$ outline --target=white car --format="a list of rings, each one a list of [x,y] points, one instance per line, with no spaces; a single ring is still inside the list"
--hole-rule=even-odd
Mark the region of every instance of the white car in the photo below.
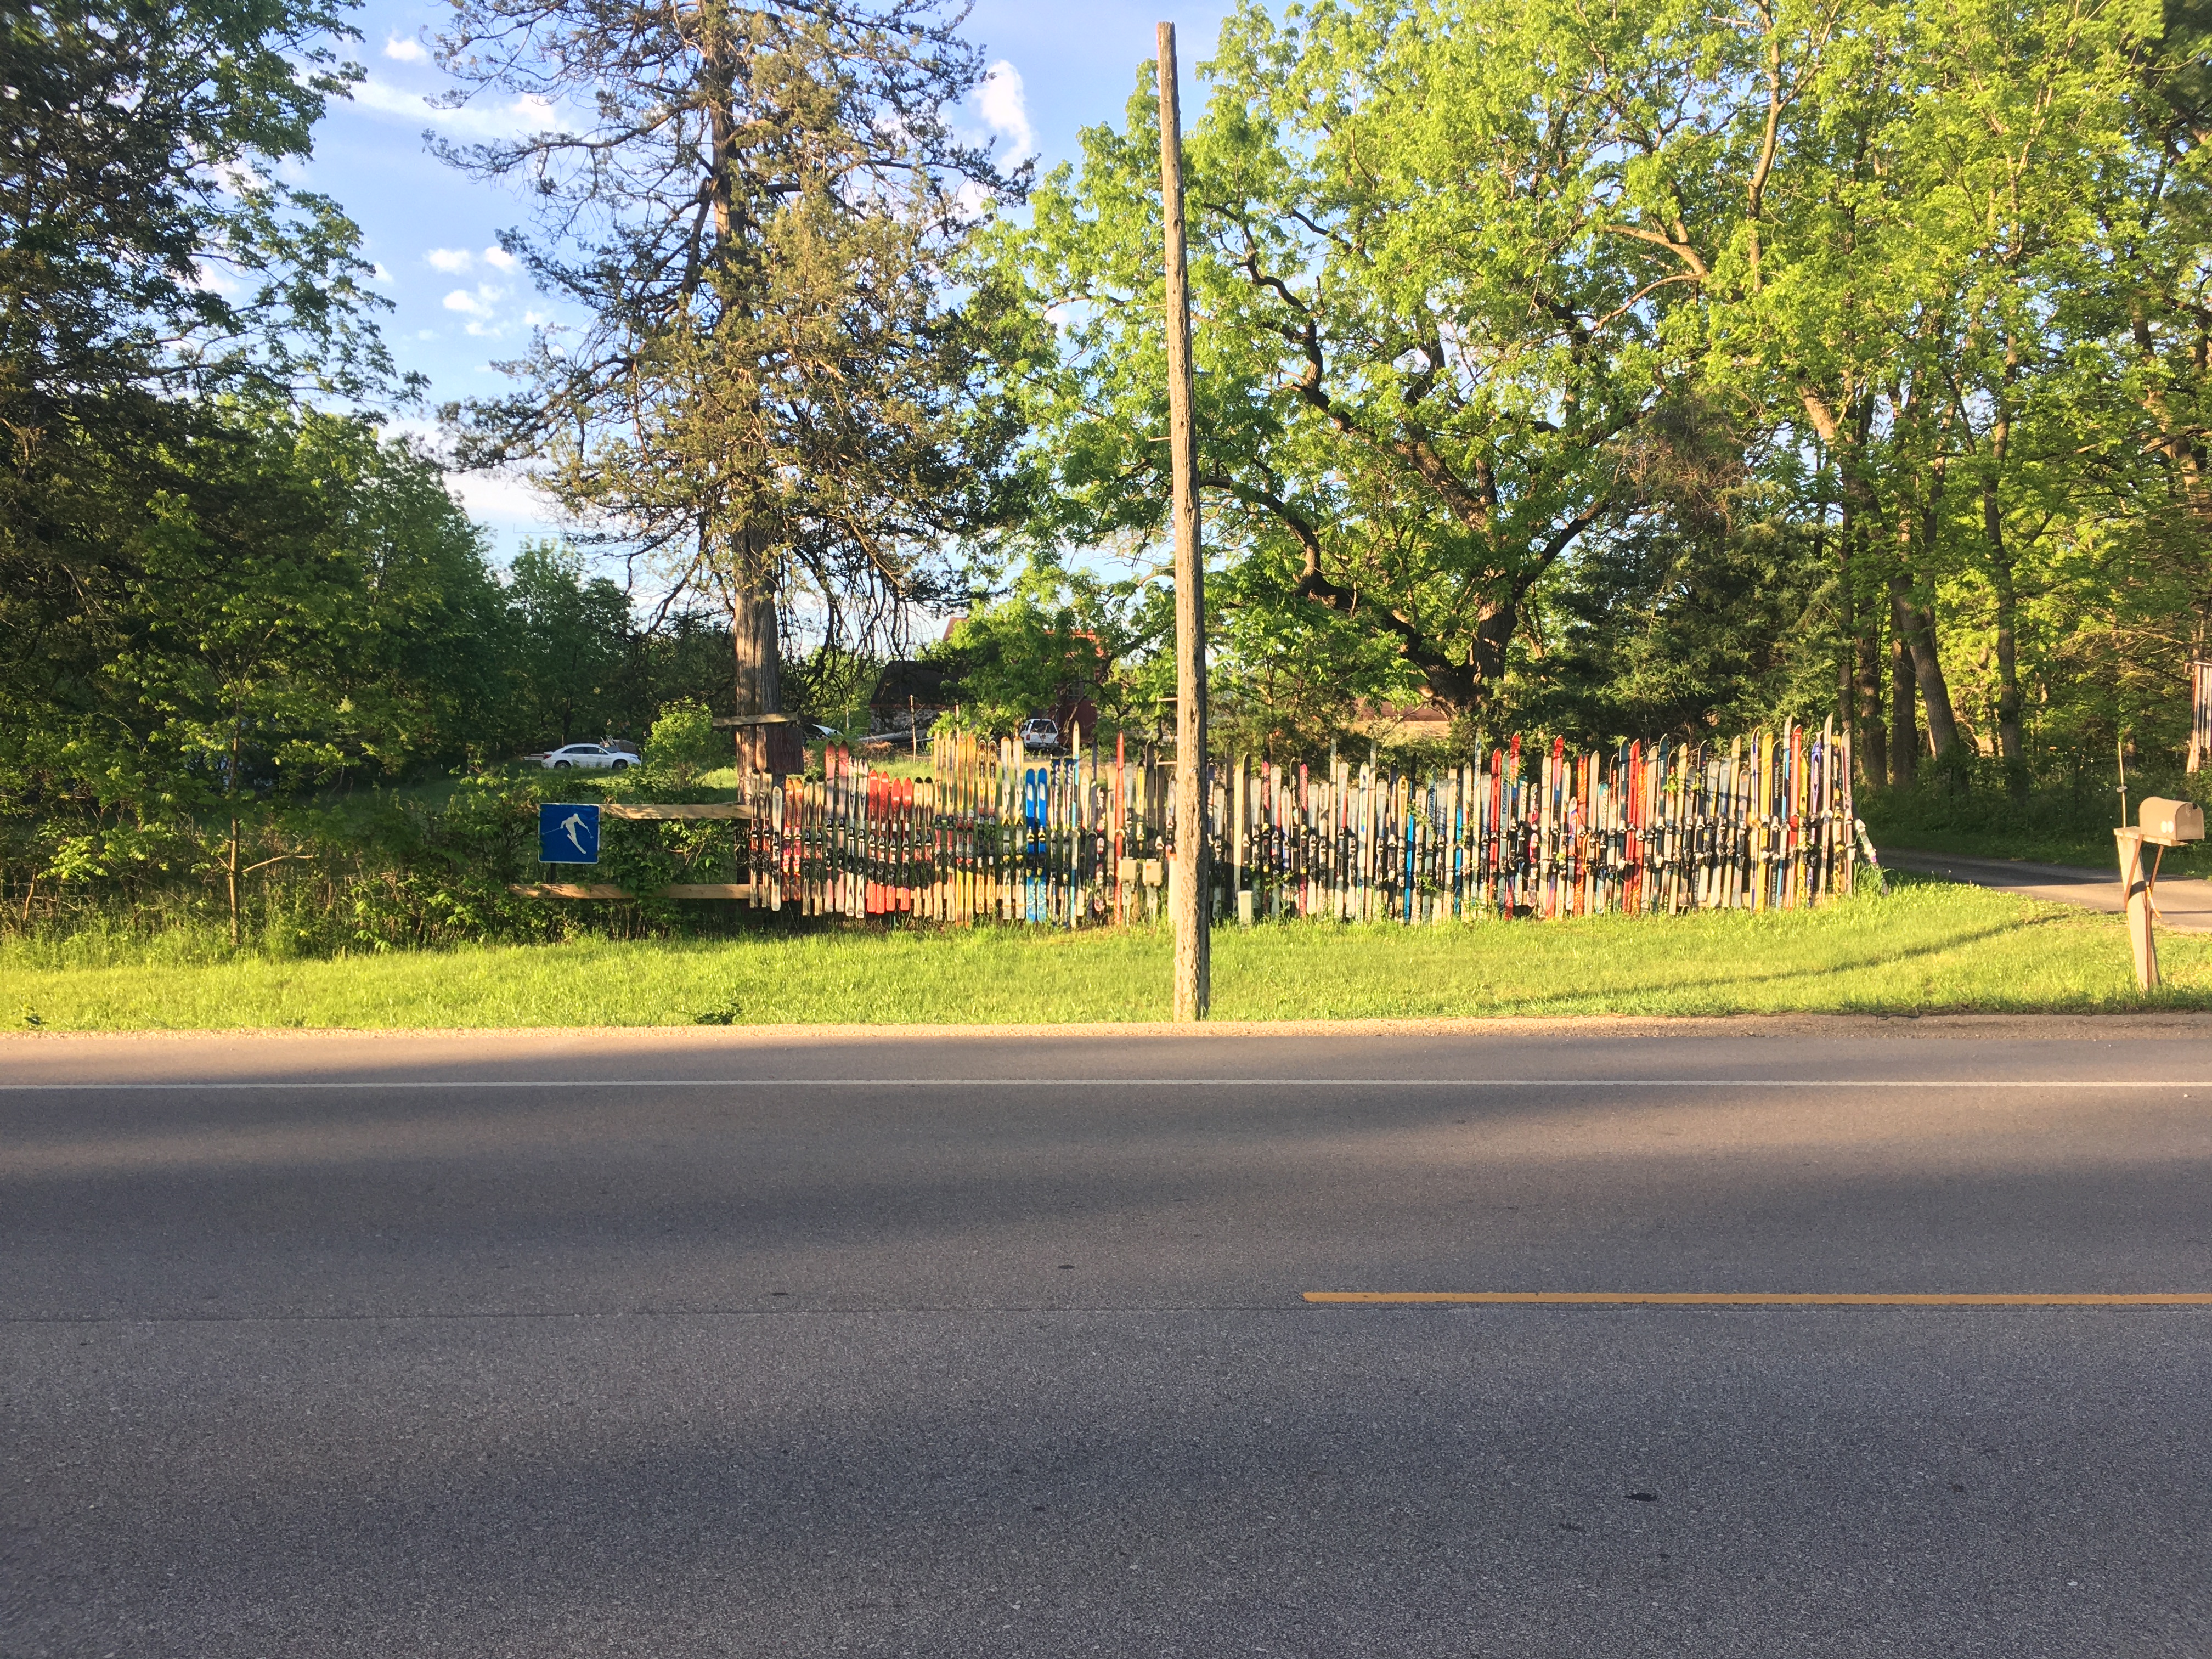
[[[541,767],[549,769],[578,769],[623,770],[633,764],[636,757],[596,744],[570,744],[539,757]]]

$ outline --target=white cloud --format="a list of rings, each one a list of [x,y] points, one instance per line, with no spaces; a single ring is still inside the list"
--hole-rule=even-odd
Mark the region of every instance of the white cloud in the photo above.
[[[433,106],[420,94],[408,92],[372,77],[357,83],[351,90],[353,100],[365,109],[444,129],[458,136],[481,138],[513,138],[550,129],[556,125],[553,107],[546,100],[526,94],[504,106],[471,105],[449,109]]]
[[[375,262],[372,268],[372,279],[380,283],[392,284],[395,280],[391,271],[380,262]]]
[[[456,472],[447,475],[447,489],[471,516],[503,526],[550,526],[558,521],[558,511],[526,477],[514,474]]]
[[[458,274],[471,270],[475,257],[466,249],[434,248],[427,252],[423,258],[435,270],[447,274]]]
[[[1000,60],[991,64],[975,93],[978,111],[986,126],[1008,141],[1009,160],[1018,161],[1036,153],[1034,133],[1027,114],[1023,78],[1010,61]]]
[[[494,246],[484,248],[481,256],[485,264],[502,272],[511,272],[518,267],[519,261],[502,247]]]
[[[473,290],[456,289],[445,295],[444,307],[470,318],[465,331],[472,337],[496,337],[505,331],[495,323],[498,303],[507,296],[507,289],[489,283],[481,283]]]
[[[489,473],[447,471],[443,480],[448,493],[473,518],[498,530],[525,534],[557,530],[561,523],[560,511],[541,493],[526,471],[518,470]],[[432,456],[441,456],[451,434],[436,422],[419,417],[398,417],[380,423],[380,435],[387,440],[411,438]]]
[[[457,289],[448,294],[443,302],[445,308],[475,317],[489,318],[497,301],[505,297],[506,290],[487,283],[478,285],[476,290]]]
[[[387,39],[383,55],[398,62],[414,64],[426,61],[428,54],[418,40],[393,34]]]

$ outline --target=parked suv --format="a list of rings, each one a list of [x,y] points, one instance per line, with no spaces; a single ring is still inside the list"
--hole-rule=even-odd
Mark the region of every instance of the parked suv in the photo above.
[[[1060,746],[1060,734],[1056,722],[1051,719],[1038,717],[1024,721],[1019,729],[1019,737],[1025,750],[1036,751],[1057,752]]]

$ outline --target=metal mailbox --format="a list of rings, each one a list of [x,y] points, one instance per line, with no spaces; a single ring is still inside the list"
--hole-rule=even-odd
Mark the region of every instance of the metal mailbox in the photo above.
[[[2150,796],[2141,801],[2138,821],[2144,841],[2157,845],[2172,845],[2203,839],[2204,833],[2203,808],[2194,803]]]

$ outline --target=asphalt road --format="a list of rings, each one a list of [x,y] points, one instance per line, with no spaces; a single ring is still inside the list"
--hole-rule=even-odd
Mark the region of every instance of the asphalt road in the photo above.
[[[2212,1652],[2212,1308],[1313,1306],[1308,1290],[2166,1291],[2212,1290],[2212,1024],[1839,1023],[1260,1035],[656,1035],[0,1040],[0,1655],[799,1655],[2192,1656]]]

